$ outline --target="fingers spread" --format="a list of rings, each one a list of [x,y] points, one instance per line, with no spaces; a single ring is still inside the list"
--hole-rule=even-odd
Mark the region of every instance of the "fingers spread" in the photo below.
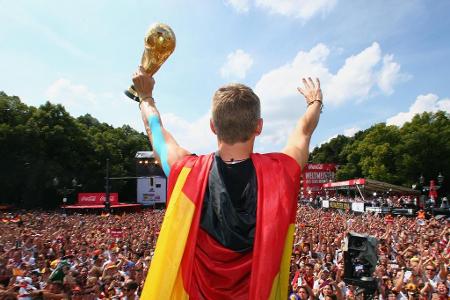
[[[304,78],[302,78],[303,83],[306,88],[309,89],[310,87],[306,79]]]
[[[312,77],[308,77],[308,80],[310,85],[314,90],[315,88],[315,87],[314,83],[311,78]]]

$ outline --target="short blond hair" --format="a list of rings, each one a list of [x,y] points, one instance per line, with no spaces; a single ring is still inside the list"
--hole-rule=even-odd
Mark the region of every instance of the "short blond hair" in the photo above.
[[[252,89],[242,84],[229,84],[218,89],[213,96],[212,111],[212,120],[219,140],[229,144],[234,144],[238,142],[245,142],[254,134],[261,116],[260,107],[260,101],[258,97]]]

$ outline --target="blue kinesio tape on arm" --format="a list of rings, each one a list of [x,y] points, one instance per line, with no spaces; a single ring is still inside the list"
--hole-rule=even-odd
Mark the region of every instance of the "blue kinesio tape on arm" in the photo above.
[[[157,115],[151,115],[148,119],[149,126],[152,133],[153,141],[153,148],[159,156],[162,166],[162,168],[167,177],[170,173],[170,168],[168,164],[168,151],[167,146],[162,130],[161,123]]]

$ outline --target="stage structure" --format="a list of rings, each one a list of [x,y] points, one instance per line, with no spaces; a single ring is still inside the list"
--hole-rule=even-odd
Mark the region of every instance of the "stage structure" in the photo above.
[[[378,201],[375,206],[373,201],[381,196],[406,196],[417,197],[419,192],[410,188],[391,184],[375,180],[363,178],[356,178],[354,179],[337,182],[331,182],[323,184],[323,188],[327,196],[326,199],[322,201],[322,208],[331,209],[336,209],[348,211],[352,211],[358,213],[370,212],[378,214],[388,214],[408,216],[412,217],[415,216],[418,208],[414,206],[406,207],[388,207],[388,205],[381,205],[382,203]],[[339,193],[359,195],[360,201],[339,201],[339,199],[332,198]],[[329,196],[334,196],[330,198]]]
[[[348,191],[353,190],[357,192],[363,201],[365,201],[366,195],[372,195],[372,193],[384,194],[388,192],[392,195],[396,194],[405,195],[418,195],[419,192],[410,188],[391,184],[371,179],[360,178],[353,179],[344,181],[324,183],[322,186],[325,192],[336,192],[340,190]]]
[[[153,151],[140,151],[135,154],[136,165],[137,187],[137,202],[146,206],[165,205],[167,196],[167,179],[161,167],[155,158]]]

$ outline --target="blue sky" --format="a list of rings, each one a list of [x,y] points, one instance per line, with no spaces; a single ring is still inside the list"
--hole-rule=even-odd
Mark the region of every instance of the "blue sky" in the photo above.
[[[397,1],[287,0],[194,0],[136,1],[0,1],[0,89],[11,95],[17,95],[27,104],[36,106],[48,101],[63,104],[73,116],[89,113],[101,121],[117,126],[127,124],[143,132],[137,105],[122,94],[129,85],[131,75],[138,66],[143,48],[143,38],[148,27],[155,22],[163,22],[172,26],[177,38],[177,46],[173,54],[155,76],[156,84],[154,95],[164,123],[183,147],[198,153],[214,151],[216,138],[209,132],[210,99],[218,87],[230,82],[241,82],[255,89],[261,100],[265,127],[255,149],[260,152],[281,150],[297,119],[305,110],[304,99],[296,90],[302,76],[320,77],[324,93],[324,111],[311,143],[312,147],[340,134],[351,135],[378,122],[400,125],[409,120],[413,114],[425,111],[450,110],[449,80],[450,76],[450,1]]]

